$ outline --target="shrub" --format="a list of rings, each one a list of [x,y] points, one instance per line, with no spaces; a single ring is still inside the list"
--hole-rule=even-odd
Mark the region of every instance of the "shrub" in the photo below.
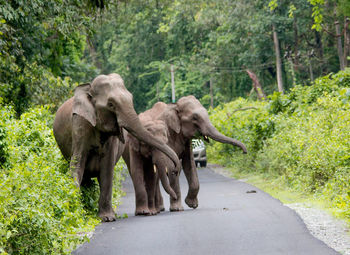
[[[268,138],[274,133],[274,119],[269,115],[266,102],[254,102],[241,98],[238,100],[228,103],[221,107],[218,107],[210,111],[210,118],[215,127],[222,133],[227,136],[232,137],[241,141],[247,146],[249,152],[248,155],[242,155],[242,150],[227,144],[223,144],[215,142],[208,147],[208,151],[209,155],[213,155],[215,151],[215,156],[220,155],[218,159],[221,163],[231,163],[231,165],[239,164],[239,166],[249,170],[249,165],[240,163],[244,161],[247,162],[253,162],[256,156],[256,154],[262,147],[267,138]],[[247,156],[250,160],[246,160]]]
[[[1,165],[0,178],[0,251],[11,254],[69,254],[78,244],[87,239],[85,233],[93,230],[94,226],[99,222],[96,218],[91,216],[84,210],[79,190],[74,185],[72,179],[67,172],[68,164],[62,157],[56,145],[52,132],[52,125],[53,117],[48,108],[43,107],[33,109],[22,115],[20,119],[14,119],[15,112],[10,108],[1,108],[0,126],[2,131],[0,141],[2,145],[2,151],[8,152],[4,158],[7,163]]]
[[[246,144],[249,152],[248,157],[240,155],[227,145],[216,143],[211,144],[208,149],[208,157],[220,163],[230,164],[241,171],[247,171],[264,173],[272,178],[280,178],[289,186],[296,190],[318,195],[330,201],[340,214],[350,219],[350,127],[350,69],[323,77],[315,81],[313,85],[304,87],[297,86],[291,90],[289,94],[283,95],[279,93],[275,93],[269,97],[269,102],[251,102],[247,100],[239,99],[214,109],[211,113],[211,119],[213,123],[220,131],[229,136],[237,138]],[[254,110],[240,111],[236,110],[245,107],[255,107]]]

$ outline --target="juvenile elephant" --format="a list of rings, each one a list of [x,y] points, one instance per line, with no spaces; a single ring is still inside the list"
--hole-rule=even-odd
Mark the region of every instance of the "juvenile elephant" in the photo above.
[[[185,201],[188,206],[192,208],[197,208],[198,204],[197,195],[199,191],[199,184],[198,177],[192,151],[191,139],[195,137],[202,136],[204,140],[208,141],[208,137],[222,143],[225,143],[240,147],[243,151],[243,153],[247,153],[247,150],[244,144],[234,139],[227,137],[219,132],[212,124],[209,119],[208,112],[194,96],[187,96],[179,99],[176,104],[166,104],[161,102],[157,103],[149,110],[151,118],[160,120],[165,122],[169,131],[168,144],[177,154],[182,161],[182,164],[185,175],[189,185],[189,189]],[[177,199],[171,198],[170,201],[170,211],[180,211],[184,209],[181,203],[181,195],[179,183],[179,175],[175,176],[171,175],[170,180],[171,186],[177,195]]]
[[[163,153],[159,150],[151,147],[139,141],[132,136],[128,135],[126,148],[128,148],[128,160],[126,160],[133,182],[135,191],[135,200],[136,204],[135,215],[155,215],[165,208],[160,206],[164,203],[159,201],[160,198],[155,196],[159,191],[159,179],[160,179],[165,190],[173,199],[177,198],[175,193],[169,184],[167,176],[172,175],[177,175],[178,173],[172,161]],[[167,128],[164,122],[159,120],[147,120],[146,112],[139,115],[140,121],[149,132],[163,142],[167,144],[168,138],[168,133]]]
[[[132,94],[125,87],[122,78],[117,74],[110,74],[97,76],[91,84],[85,84],[78,86],[75,90],[74,96],[65,102],[57,111],[53,127],[55,138],[62,153],[67,160],[70,160],[70,168],[75,182],[78,187],[90,178],[97,177],[100,186],[99,209],[98,215],[104,221],[112,221],[116,220],[115,213],[112,208],[112,189],[113,169],[116,163],[119,159],[124,149],[124,139],[123,128],[138,139],[150,145],[155,147],[169,156],[176,166],[179,167],[179,161],[177,156],[172,149],[162,142],[153,137],[141,124],[133,106]]]

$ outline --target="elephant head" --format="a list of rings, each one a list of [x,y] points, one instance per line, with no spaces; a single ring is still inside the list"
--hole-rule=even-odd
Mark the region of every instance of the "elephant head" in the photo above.
[[[139,152],[144,158],[148,158],[152,160],[153,168],[154,173],[159,176],[161,182],[164,189],[173,199],[177,198],[176,194],[172,188],[169,183],[168,177],[177,176],[179,172],[175,167],[173,163],[169,158],[165,156],[163,152],[144,143],[140,142],[136,139],[132,137],[129,137],[129,142],[132,149]],[[143,118],[143,114],[140,114],[140,119],[147,131],[148,131],[155,137],[166,144],[168,141],[168,131],[166,126],[164,122],[159,120],[145,121],[145,118]]]
[[[73,105],[73,114],[79,115],[88,121],[90,124],[101,132],[117,136],[124,143],[123,128],[139,140],[158,149],[171,158],[177,168],[179,168],[180,164],[177,156],[173,150],[165,144],[152,136],[142,125],[133,107],[133,98],[131,93],[127,90],[121,77],[117,74],[111,74],[107,75],[100,75],[94,79],[91,84],[84,84],[76,87]]]
[[[208,138],[209,137],[219,142],[229,144],[240,147],[243,151],[243,153],[247,153],[247,149],[243,143],[239,141],[221,134],[212,124],[209,119],[209,116],[207,111],[195,97],[191,95],[179,99],[176,105],[172,105],[170,111],[164,112],[167,124],[174,132],[178,133],[182,132],[183,136],[188,139],[190,139],[198,135],[203,137],[205,141],[209,141]]]

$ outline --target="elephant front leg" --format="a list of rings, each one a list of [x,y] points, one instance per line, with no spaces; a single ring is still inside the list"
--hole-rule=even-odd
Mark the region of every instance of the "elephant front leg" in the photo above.
[[[198,207],[198,200],[197,196],[199,191],[199,183],[195,162],[193,156],[193,154],[191,144],[191,139],[186,145],[183,159],[182,160],[183,169],[188,183],[189,187],[188,193],[186,197],[185,202],[189,207],[194,208],[194,209]]]
[[[109,155],[102,156],[100,164],[100,173],[98,179],[100,188],[99,207],[98,215],[102,220],[104,222],[110,222],[116,220],[116,216],[114,211],[112,207],[112,187],[113,183],[114,165],[115,161],[113,157],[112,152],[108,152]],[[110,150],[113,151],[113,149]]]
[[[104,145],[103,152],[100,159],[100,171],[98,179],[100,186],[100,196],[99,201],[98,216],[105,222],[116,221],[116,216],[112,206],[113,176],[114,172],[114,168],[116,160],[116,143],[114,139],[110,138],[108,142]]]
[[[83,179],[83,177],[86,161],[86,152],[84,152],[80,150],[76,150],[73,154],[71,158],[70,164],[70,168],[71,174],[73,178],[75,184],[77,188],[80,188],[81,183]]]
[[[131,176],[135,192],[135,202],[136,204],[135,215],[150,215],[150,211],[148,207],[148,202],[147,193],[145,185],[144,175],[143,164],[141,155],[130,148],[130,167],[129,171]]]
[[[81,123],[81,117],[74,114],[72,121],[73,121],[72,140],[72,154],[70,162],[70,169],[75,185],[80,188],[84,173],[87,159],[87,155],[89,151],[90,147],[90,142],[89,137],[91,137],[91,131],[89,128],[85,128]]]
[[[177,199],[174,199],[170,197],[170,211],[183,211],[184,209],[184,208],[181,201],[181,193],[180,186],[179,182],[180,172],[176,175],[171,175],[169,179],[170,180],[170,184],[172,188],[176,194],[177,195]]]

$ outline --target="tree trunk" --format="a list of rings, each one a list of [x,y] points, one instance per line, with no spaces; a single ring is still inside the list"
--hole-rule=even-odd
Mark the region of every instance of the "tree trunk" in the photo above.
[[[343,56],[342,41],[340,27],[339,21],[337,19],[334,24],[335,24],[336,33],[337,45],[338,55],[340,66],[340,70],[344,70],[344,60]]]
[[[278,38],[275,24],[272,25],[273,31],[273,36],[274,44],[276,59],[277,78],[278,89],[282,94],[284,91],[283,87],[282,72],[282,66],[280,53],[280,49],[279,42]]]
[[[248,69],[246,71],[251,79],[252,79],[253,83],[253,87],[257,94],[259,100],[264,100],[266,99],[266,95],[263,90],[261,85],[255,73],[254,73]]]
[[[296,77],[294,67],[294,65],[291,57],[289,57],[288,60],[290,66],[290,70],[292,77],[292,82],[293,88],[296,84]]]
[[[296,17],[294,16],[293,22],[294,36],[294,63],[293,68],[295,68],[297,70],[299,67],[299,44],[298,29]]]
[[[326,74],[327,70],[326,71],[326,66],[324,65],[325,61],[324,60],[322,39],[321,34],[317,31],[315,29],[315,33],[316,51],[318,52],[318,56],[320,60],[320,62],[319,60],[321,71],[321,75],[324,74]]]
[[[308,61],[310,76],[310,80],[313,81],[314,81],[314,78],[312,65],[311,58],[310,54],[308,54]]]
[[[347,17],[345,17],[344,26],[344,52],[343,56],[344,60],[344,66],[347,67],[348,65],[348,61],[347,57],[350,56],[350,36],[349,29],[350,19]]]
[[[341,31],[340,27],[339,20],[337,20],[336,6],[335,5],[334,12],[334,16],[336,19],[334,23],[335,25],[336,34],[337,46],[338,55],[340,66],[340,70],[344,70],[344,64],[343,51],[342,44]]]
[[[93,63],[97,68],[102,69],[102,65],[101,64],[98,60],[96,50],[92,42],[88,36],[87,38],[87,43],[90,55]]]
[[[214,108],[213,105],[213,82],[211,77],[210,80],[210,107],[213,108]]]

